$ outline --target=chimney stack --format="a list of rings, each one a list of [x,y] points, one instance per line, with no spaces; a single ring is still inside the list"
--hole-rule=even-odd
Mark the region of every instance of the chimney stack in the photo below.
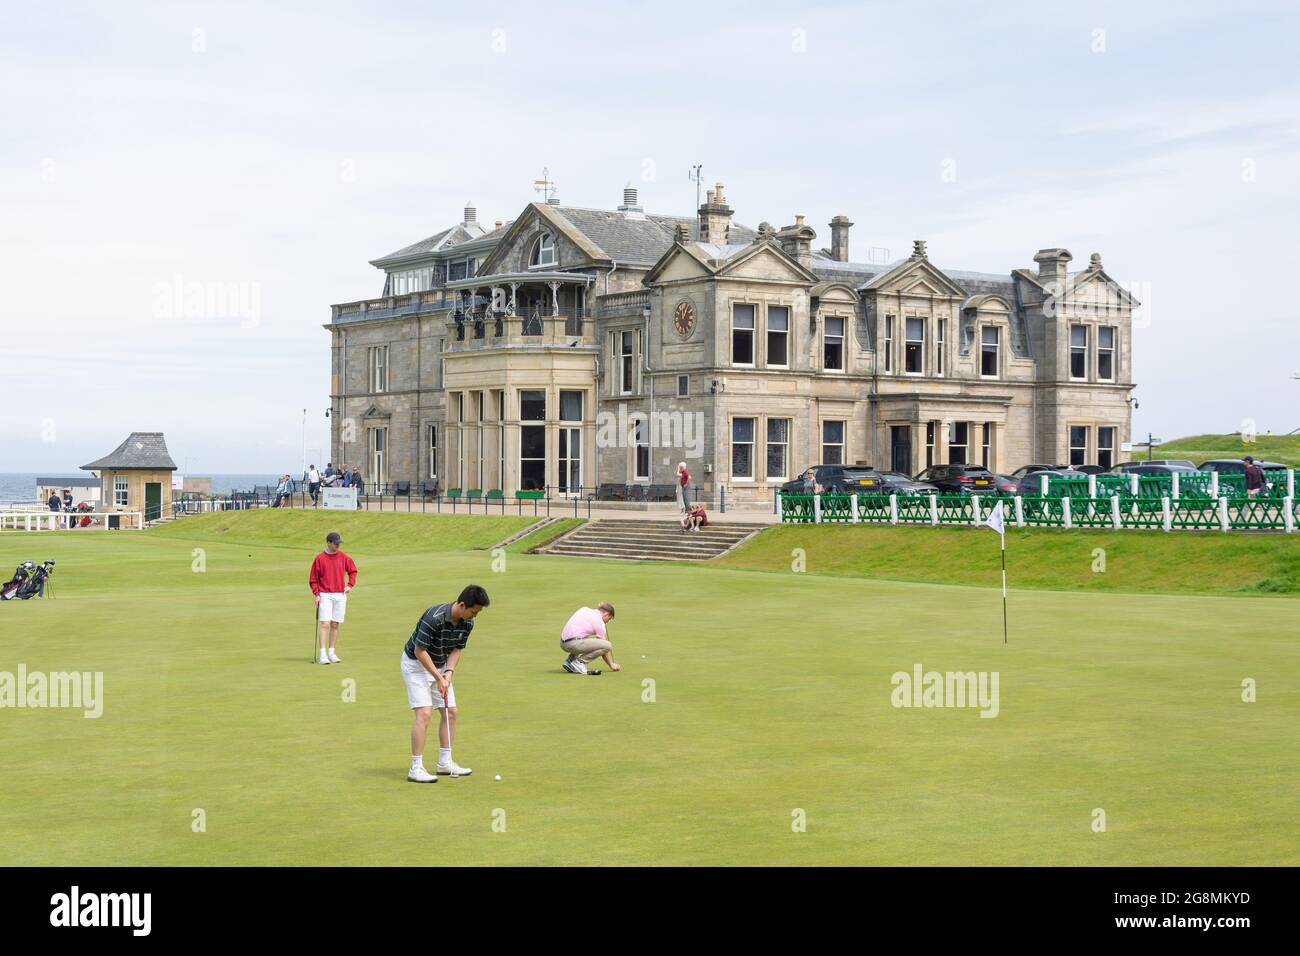
[[[1068,250],[1061,248],[1041,249],[1033,258],[1039,265],[1038,279],[1042,284],[1055,283],[1057,292],[1063,290],[1068,278],[1068,264],[1072,258]]]
[[[722,183],[717,183],[714,188],[706,192],[706,202],[699,209],[699,238],[700,242],[722,245],[728,243],[731,218],[733,210],[726,205]]]
[[[547,203],[554,206],[560,206],[560,200],[558,196],[558,192],[556,189],[552,188],[549,198],[547,199]]]
[[[836,215],[829,224],[831,232],[831,256],[833,260],[840,262],[849,262],[849,228],[854,225],[845,215]]]
[[[805,267],[811,266],[811,251],[812,243],[816,236],[815,230],[805,224],[803,215],[799,214],[795,216],[795,223],[785,227],[776,233],[776,238],[785,253]]]
[[[476,208],[471,200],[467,202],[464,211],[463,225],[467,226],[476,224],[477,218]]]

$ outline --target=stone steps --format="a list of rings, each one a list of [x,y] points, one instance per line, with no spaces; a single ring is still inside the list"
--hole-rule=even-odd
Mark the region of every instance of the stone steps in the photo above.
[[[768,525],[757,523],[738,523],[711,525],[699,532],[683,532],[675,521],[658,521],[608,519],[590,521],[541,549],[538,553],[608,559],[639,560],[674,560],[697,561],[711,559],[725,553]]]

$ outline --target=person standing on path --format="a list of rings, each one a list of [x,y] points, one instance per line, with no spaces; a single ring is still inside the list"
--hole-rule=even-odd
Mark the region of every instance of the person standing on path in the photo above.
[[[678,465],[676,473],[677,477],[676,499],[679,512],[685,514],[690,508],[689,492],[689,482],[691,477],[685,462],[681,461]]]

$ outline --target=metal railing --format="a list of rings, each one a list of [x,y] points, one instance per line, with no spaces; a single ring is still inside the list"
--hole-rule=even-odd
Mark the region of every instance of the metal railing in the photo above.
[[[799,524],[910,524],[982,526],[999,501],[1003,504],[1005,525],[1020,528],[1029,527],[1188,530],[1268,530],[1293,532],[1300,517],[1295,498],[1238,498],[1202,496],[1174,499],[1167,495],[1157,498],[1111,497],[908,494],[795,494],[782,492],[777,495],[777,513],[782,523]]]
[[[143,530],[147,518],[143,512],[94,512],[88,511],[54,512],[6,511],[0,513],[0,530],[33,532],[40,531],[76,530],[80,529]]]

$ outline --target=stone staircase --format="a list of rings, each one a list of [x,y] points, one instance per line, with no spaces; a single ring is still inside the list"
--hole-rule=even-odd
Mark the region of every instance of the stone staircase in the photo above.
[[[592,520],[541,548],[537,553],[612,559],[639,560],[670,560],[703,561],[720,556],[769,525],[761,523],[731,522],[712,524],[698,532],[682,532],[676,520],[630,519]]]

